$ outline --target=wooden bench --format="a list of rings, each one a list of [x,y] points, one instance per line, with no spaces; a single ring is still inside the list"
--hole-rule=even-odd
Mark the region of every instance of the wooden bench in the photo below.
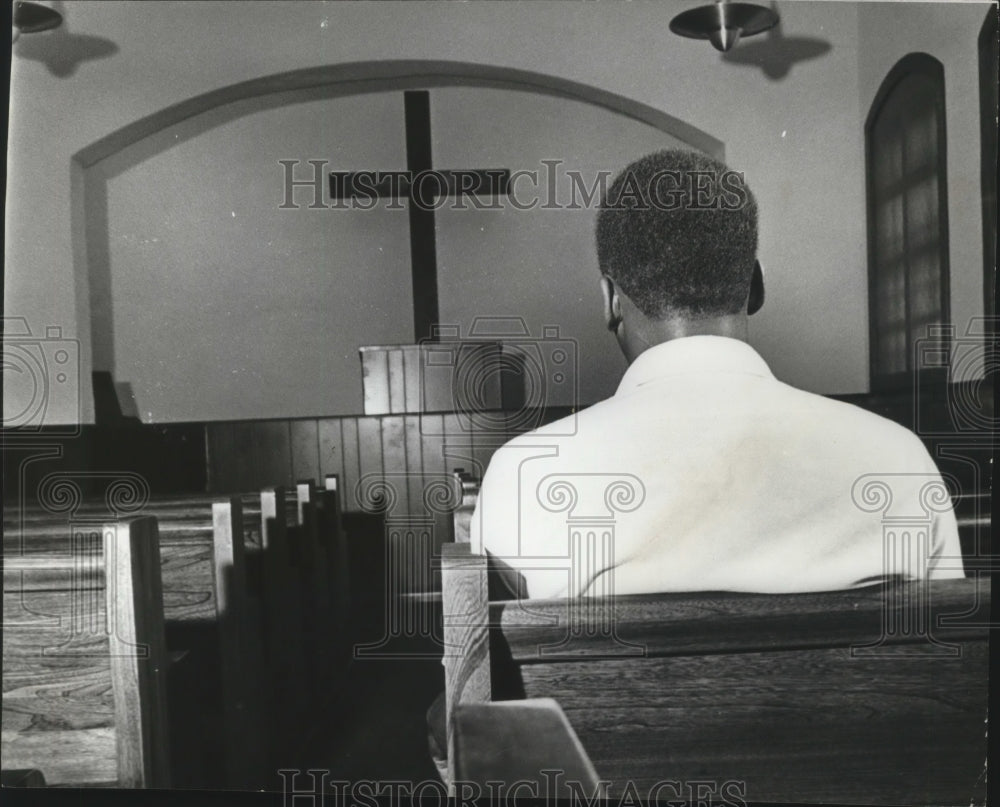
[[[49,557],[4,556],[3,704],[2,753],[5,768],[40,770],[48,785],[100,785],[124,787],[169,787],[167,676],[169,662],[165,641],[156,519],[142,518],[108,525],[82,537],[92,551],[78,554],[74,565]]]
[[[352,619],[351,607],[352,599],[350,575],[351,561],[348,541],[342,518],[342,498],[339,475],[329,473],[324,479],[324,490],[319,494],[321,532],[326,536],[328,558],[330,565],[330,583],[332,587],[332,602],[335,614],[335,641],[334,656],[340,678],[346,677],[348,669],[353,662]]]
[[[283,602],[281,609],[266,607],[268,626],[272,700],[272,735],[280,739],[272,768],[294,766],[298,753],[321,727],[316,718],[325,713],[341,698],[350,662],[350,596],[346,539],[340,521],[340,511],[335,477],[330,477],[322,490],[310,479],[296,483],[296,497],[286,497],[282,488],[265,494],[264,543],[282,571],[274,578],[268,602]],[[286,520],[277,518],[279,512],[286,512]]]
[[[156,517],[167,645],[171,651],[188,653],[183,675],[177,675],[171,685],[171,710],[174,717],[174,784],[205,787],[252,786],[264,761],[257,751],[260,743],[254,742],[263,687],[256,677],[261,667],[258,631],[250,617],[244,555],[244,532],[240,499],[206,498],[181,504],[150,501],[141,512]],[[68,520],[65,514],[32,513],[21,521],[19,529],[5,529],[5,557],[21,557],[27,562],[73,558],[80,550],[79,537],[87,533],[99,508],[81,516],[78,510]],[[26,588],[45,588],[50,582],[38,572],[23,581]]]
[[[205,737],[210,751],[197,751],[191,742],[181,744],[194,762],[207,761],[189,784],[201,786],[254,787],[269,783],[277,766],[295,761],[290,757],[307,737],[317,709],[337,696],[347,664],[347,602],[334,596],[328,579],[347,580],[344,566],[335,567],[334,559],[344,561],[340,528],[335,478],[328,480],[331,490],[316,491],[311,482],[298,485],[298,497],[287,496],[282,488],[230,498],[229,505],[245,515],[220,533],[215,523],[215,564],[211,565],[213,540],[212,507],[219,497],[201,494],[155,497],[136,503],[142,513],[153,513],[160,519],[168,637],[172,647],[185,647],[195,640],[205,651],[204,630],[212,622],[220,629],[216,651],[210,653],[221,668],[221,683],[207,688],[205,678],[192,680],[189,690],[217,700],[223,714],[215,715],[210,701],[192,711],[203,727],[193,733]],[[52,540],[66,539],[68,521],[38,506],[5,511],[6,533],[36,552],[45,550],[39,539],[47,532]],[[73,509],[73,519],[85,520],[106,511],[106,501],[82,500]],[[211,753],[225,752],[225,764],[211,765]],[[201,779],[210,770],[213,776],[224,770],[224,777],[211,780]],[[242,535],[241,546],[235,546],[228,535]],[[209,741],[215,726],[221,727],[222,736]]]
[[[746,800],[883,804],[904,803],[964,803],[972,797],[984,767],[989,628],[977,616],[989,612],[989,586],[984,579],[945,580],[813,594],[769,595],[714,593],[631,596],[604,600],[487,602],[486,558],[472,555],[466,543],[446,547],[443,562],[446,683],[449,759],[454,760],[454,713],[459,705],[523,698],[554,698],[565,712],[598,773],[616,796],[632,781],[642,797],[661,780],[741,782]]]
[[[342,536],[339,531],[335,501],[336,493],[326,489],[319,489],[311,479],[296,484],[298,508],[297,525],[293,529],[298,536],[296,558],[303,598],[304,627],[307,645],[311,648],[308,667],[315,696],[313,710],[317,703],[329,705],[346,673],[346,664],[340,656],[342,641],[341,631],[346,628],[346,614],[342,613],[344,592],[336,593],[339,582],[346,578],[346,568],[340,565],[346,559],[338,557],[342,549]]]

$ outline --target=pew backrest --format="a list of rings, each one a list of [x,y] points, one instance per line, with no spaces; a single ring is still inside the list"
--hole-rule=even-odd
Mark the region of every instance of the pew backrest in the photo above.
[[[450,755],[453,751],[456,707],[512,698],[555,698],[563,709],[599,774],[619,796],[628,781],[644,796],[660,780],[707,780],[741,783],[748,801],[903,803],[966,799],[985,759],[988,651],[989,584],[985,579],[922,581],[846,591],[785,595],[718,593],[640,595],[602,599],[484,602],[486,561],[458,545],[446,548],[443,561],[446,693]]]

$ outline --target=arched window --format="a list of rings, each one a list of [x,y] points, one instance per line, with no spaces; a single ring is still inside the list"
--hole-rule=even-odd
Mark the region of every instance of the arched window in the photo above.
[[[886,390],[912,383],[915,372],[927,373],[927,368],[917,366],[916,340],[928,337],[928,328],[949,324],[949,294],[945,107],[943,65],[928,54],[912,53],[903,58],[892,68],[878,91],[866,121],[866,146],[869,276],[870,366],[872,390]],[[936,372],[946,379],[947,371],[938,364]]]

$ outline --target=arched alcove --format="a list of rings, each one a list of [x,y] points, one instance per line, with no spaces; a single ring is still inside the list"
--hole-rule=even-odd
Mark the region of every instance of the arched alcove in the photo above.
[[[457,86],[500,87],[578,100],[648,124],[720,159],[724,157],[724,144],[705,132],[663,111],[613,92],[560,77],[508,67],[438,60],[379,60],[330,65],[292,71],[258,78],[210,91],[165,108],[106,135],[75,154],[73,160],[85,168],[144,138],[181,120],[239,101],[277,96],[282,92],[321,89],[329,97],[420,88]]]
[[[280,129],[275,116],[290,117],[293,108],[335,103],[350,106],[352,98],[365,108],[390,102],[405,89],[428,89],[451,93],[471,92],[521,94],[527,99],[552,99],[593,113],[581,113],[620,121],[620,127],[648,127],[663,134],[666,144],[680,144],[722,157],[723,147],[720,141],[660,110],[610,92],[557,77],[502,67],[441,61],[380,61],[318,67],[260,78],[211,91],[166,108],[102,137],[74,155],[73,226],[75,269],[88,282],[93,369],[111,371],[118,381],[130,382],[132,369],[116,361],[116,344],[132,345],[131,334],[115,337],[116,305],[128,298],[132,264],[124,275],[119,260],[117,282],[112,283],[112,251],[135,257],[121,246],[122,239],[143,239],[148,234],[109,221],[109,189],[128,175],[133,199],[152,206],[157,204],[157,171],[147,172],[148,167],[172,161],[174,169],[197,172],[192,164],[178,165],[179,155],[195,143],[221,139],[220,132],[244,131],[250,120],[270,120],[270,134]],[[220,303],[205,312],[204,320],[216,320],[233,312],[223,309],[226,290],[214,287],[212,279],[202,281],[191,261],[201,260],[201,253],[185,253],[186,244],[170,251],[163,243],[158,247],[164,262],[136,263],[135,272],[178,274],[176,283],[206,283]],[[258,367],[249,348],[242,354],[240,366],[226,372],[243,372],[253,385],[283,384],[301,377],[304,368],[294,369],[294,357],[289,357],[288,375],[279,378]],[[255,285],[266,307],[269,303],[260,285],[298,283],[303,290],[309,283],[290,275],[280,276],[258,267],[256,272],[248,272],[245,283],[231,283],[231,296],[237,297]],[[261,343],[270,350],[289,352],[287,343],[312,342],[304,348],[319,355],[322,349],[314,330],[278,339],[268,346],[266,331]],[[347,413],[342,405],[334,411],[313,407],[300,411],[267,409],[226,413],[230,416],[256,417]],[[212,419],[216,410],[210,408],[179,412],[149,412],[149,420]],[[198,362],[180,347],[168,356],[166,351],[158,358],[166,385],[171,373],[165,365],[176,360]],[[158,313],[157,294],[163,299],[170,291],[156,282],[143,290],[150,298],[144,305]],[[142,339],[154,343],[166,336],[153,317],[143,324]],[[206,223],[220,244],[233,236],[228,220]],[[324,280],[310,295],[310,303],[336,292]],[[227,333],[215,322],[215,343],[227,338],[242,339],[238,327]],[[297,320],[293,301],[276,301],[283,317]],[[358,376],[356,359],[341,358],[340,379],[348,371]],[[378,306],[378,299],[359,299],[349,314]],[[354,233],[378,231],[379,224],[372,218],[356,226]],[[330,165],[338,169],[392,168],[400,165]],[[140,198],[136,187],[147,173],[151,178],[146,198]],[[327,155],[292,151],[283,156],[304,160]],[[211,175],[199,193],[216,193]],[[391,334],[366,340],[410,341]],[[399,272],[398,265],[380,280],[385,288],[392,283],[391,271]],[[346,331],[358,327],[348,316],[342,326]],[[180,270],[170,265],[186,256],[189,260]],[[225,394],[228,399],[243,398],[234,388]],[[398,242],[390,240],[386,251],[397,252]],[[324,260],[321,252],[301,260]],[[401,301],[391,298],[386,305],[399,307]],[[234,203],[233,218],[243,214]],[[447,167],[491,167],[461,164]],[[266,169],[278,169],[276,159]],[[314,309],[310,315],[315,319],[322,315]],[[191,321],[176,327],[191,329]],[[242,327],[253,328],[252,324],[240,320]],[[140,415],[147,416],[146,407],[140,406]],[[450,254],[461,256],[462,251],[453,249]],[[232,259],[242,259],[238,249]],[[368,102],[381,94],[383,100]],[[206,266],[214,265],[209,255]]]

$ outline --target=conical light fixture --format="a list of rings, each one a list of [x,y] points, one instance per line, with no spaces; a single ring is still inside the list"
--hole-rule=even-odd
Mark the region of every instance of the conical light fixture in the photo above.
[[[27,0],[17,0],[14,4],[12,21],[13,25],[13,32],[12,39],[16,39],[21,33],[35,33],[50,30],[58,27],[63,21],[62,15],[49,7]]]
[[[671,31],[680,36],[697,39],[708,39],[718,51],[730,51],[742,37],[751,36],[773,28],[779,21],[778,15],[771,9],[751,3],[731,2],[719,1],[711,5],[702,6],[683,12],[672,19],[669,26]]]

